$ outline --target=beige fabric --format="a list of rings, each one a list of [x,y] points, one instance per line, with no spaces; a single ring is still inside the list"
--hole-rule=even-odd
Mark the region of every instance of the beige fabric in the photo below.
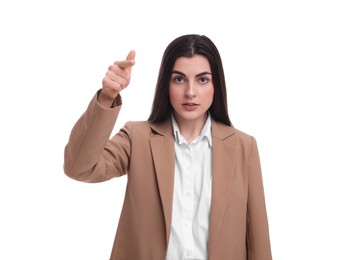
[[[87,109],[75,125],[71,133],[69,141],[65,149],[64,172],[70,177],[77,180],[87,182],[101,182],[126,174],[128,178],[125,198],[110,260],[165,260],[171,223],[172,210],[173,180],[175,159],[174,142],[171,121],[153,125],[148,122],[129,122],[116,134],[110,139],[111,133],[121,107],[121,98],[118,97],[116,108],[106,109],[98,105],[95,95]],[[259,155],[256,142],[254,138],[238,130],[212,120],[213,149],[212,190],[212,196],[208,250],[210,260],[272,260]]]

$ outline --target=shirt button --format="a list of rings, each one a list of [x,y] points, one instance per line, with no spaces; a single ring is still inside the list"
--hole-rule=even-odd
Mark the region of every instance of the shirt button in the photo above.
[[[183,253],[183,257],[188,258],[192,257],[191,256],[191,252],[187,251]]]
[[[192,192],[191,191],[187,191],[186,193],[186,197],[189,198],[193,197],[192,196]]]

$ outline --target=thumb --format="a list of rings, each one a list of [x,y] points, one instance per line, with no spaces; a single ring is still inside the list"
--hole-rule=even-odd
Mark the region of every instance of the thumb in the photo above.
[[[126,60],[120,61],[116,61],[115,64],[116,64],[122,69],[131,69],[131,68],[135,63],[135,54],[136,54],[134,50],[131,50],[128,55],[127,54]]]
[[[135,59],[136,52],[133,50],[131,50],[128,54],[126,58],[126,60],[130,60],[134,61]]]

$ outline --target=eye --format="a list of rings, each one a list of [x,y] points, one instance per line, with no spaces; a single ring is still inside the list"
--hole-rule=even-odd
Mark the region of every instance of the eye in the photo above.
[[[200,76],[198,80],[200,84],[205,84],[209,82],[211,80],[207,77],[202,76],[201,78]]]
[[[177,75],[173,77],[173,81],[178,84],[183,83],[185,80],[183,76],[181,75]]]

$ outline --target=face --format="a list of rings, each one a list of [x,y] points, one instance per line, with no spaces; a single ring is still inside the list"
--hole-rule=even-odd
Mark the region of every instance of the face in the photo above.
[[[201,55],[195,55],[191,57],[179,57],[175,62],[169,85],[169,91],[170,101],[174,111],[174,115],[178,124],[190,122],[199,123],[204,123],[207,117],[207,112],[213,101],[214,89],[211,72],[210,65],[206,57]]]

